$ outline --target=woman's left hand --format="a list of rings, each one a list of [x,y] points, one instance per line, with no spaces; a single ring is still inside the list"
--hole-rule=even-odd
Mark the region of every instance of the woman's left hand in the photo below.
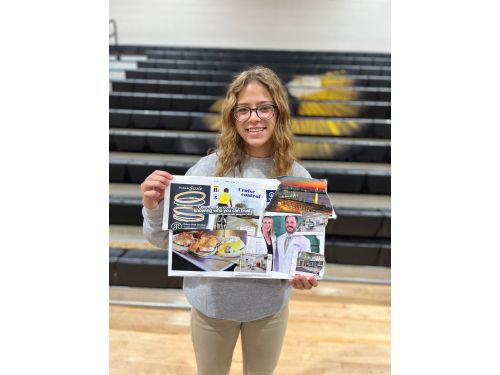
[[[303,290],[306,289],[310,289],[313,287],[317,287],[319,284],[317,280],[314,276],[309,277],[302,275],[296,275],[291,279],[289,279],[289,284],[293,287],[297,289]]]

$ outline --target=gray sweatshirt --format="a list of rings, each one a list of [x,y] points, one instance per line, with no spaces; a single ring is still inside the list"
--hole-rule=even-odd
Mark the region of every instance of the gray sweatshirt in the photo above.
[[[183,290],[189,303],[195,308],[209,317],[238,321],[242,322],[255,320],[275,314],[281,310],[287,303],[292,289],[288,284],[288,280],[268,279],[258,279],[199,277],[184,277]],[[144,233],[149,242],[161,248],[167,248],[168,240],[168,231],[161,230],[163,213],[163,201],[155,209],[151,210],[143,207],[143,225]],[[237,173],[231,177],[260,178],[271,178],[272,158],[260,158],[248,157],[245,163],[243,175]],[[187,171],[186,175],[195,176],[214,176],[215,172],[217,157],[215,153],[202,158]],[[304,167],[295,161],[292,172],[293,176],[310,178],[311,176]]]

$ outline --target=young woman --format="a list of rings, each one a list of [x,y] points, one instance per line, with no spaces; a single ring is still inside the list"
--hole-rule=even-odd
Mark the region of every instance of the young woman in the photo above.
[[[268,254],[272,254],[273,256],[272,265],[273,263],[272,270],[277,271],[278,260],[276,258],[276,236],[274,232],[273,220],[271,216],[264,216],[262,220],[261,231],[262,229],[263,238],[265,242]]]
[[[185,277],[183,289],[187,299],[192,306],[191,325],[192,338],[199,375],[206,374],[229,374],[234,349],[238,336],[241,332],[244,374],[272,374],[278,362],[287,324],[288,312],[288,301],[292,288],[309,289],[319,284],[314,277],[296,276],[288,281],[273,279],[238,279],[195,277]],[[188,170],[186,175],[203,176],[219,176],[257,178],[274,178],[281,175],[290,175],[309,178],[310,174],[296,162],[292,152],[293,136],[291,129],[291,119],[286,92],[275,72],[263,67],[255,67],[239,74],[229,86],[222,111],[222,124],[216,152],[204,157]],[[164,192],[173,177],[166,171],[154,171],[141,185],[143,200],[144,232],[147,239],[157,246],[166,248],[168,231],[161,231]]]

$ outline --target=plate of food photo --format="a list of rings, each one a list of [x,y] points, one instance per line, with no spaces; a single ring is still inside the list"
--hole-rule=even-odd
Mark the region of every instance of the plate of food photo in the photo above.
[[[173,237],[172,246],[173,250],[182,251],[187,251],[190,245],[196,240],[192,232],[182,232],[177,234]]]
[[[219,246],[217,250],[217,256],[226,257],[235,257],[239,256],[245,248],[245,244],[239,237],[233,236],[224,238],[222,242]]]
[[[220,243],[220,239],[216,236],[208,233],[203,233],[201,237],[192,242],[188,247],[188,251],[200,257],[204,257],[212,255],[217,251],[217,247]]]

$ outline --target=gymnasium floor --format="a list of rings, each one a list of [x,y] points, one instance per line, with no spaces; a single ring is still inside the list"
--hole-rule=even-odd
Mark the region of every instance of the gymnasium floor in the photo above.
[[[338,268],[347,278],[354,279],[363,275],[370,276],[371,283],[321,281],[320,286],[310,291],[294,290],[290,301],[290,312],[287,333],[279,364],[274,375],[316,374],[361,375],[390,374],[391,286],[384,281],[391,274],[373,270],[370,275],[364,268],[347,266]],[[190,339],[189,322],[189,307],[181,290],[116,287],[110,287],[110,375],[163,374],[196,374],[196,367]],[[231,375],[242,374],[241,351],[239,341],[234,354]]]

